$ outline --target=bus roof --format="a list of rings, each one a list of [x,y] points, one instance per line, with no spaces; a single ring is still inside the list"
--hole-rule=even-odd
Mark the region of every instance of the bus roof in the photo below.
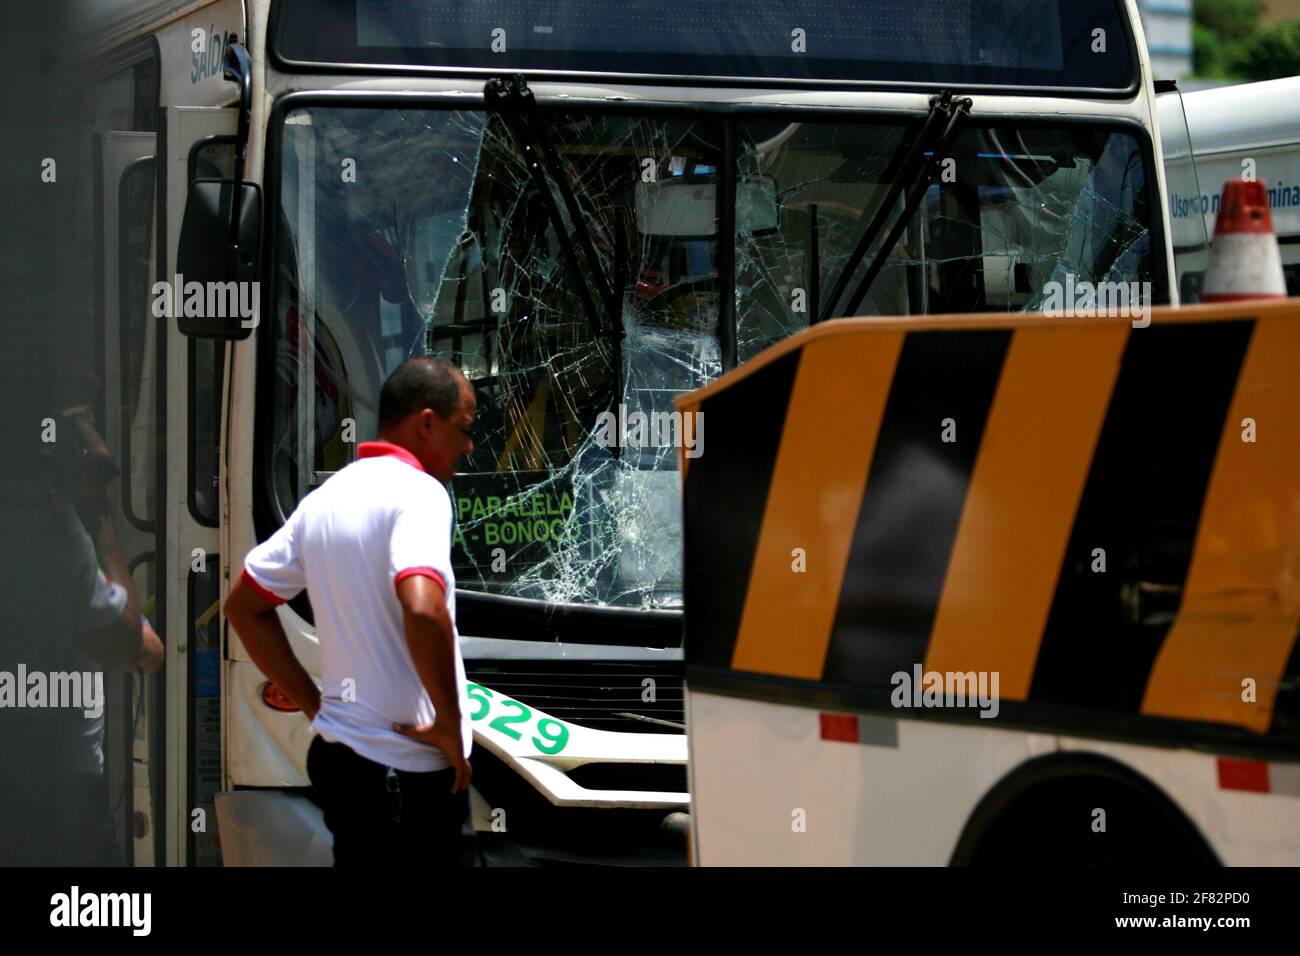
[[[1300,143],[1300,124],[1297,120],[1297,104],[1300,100],[1300,76],[1193,92],[1184,94],[1183,101],[1194,153],[1198,155]]]
[[[100,55],[150,34],[165,25],[212,4],[216,0],[72,0],[69,20],[76,24],[84,40],[83,53],[92,57]]]

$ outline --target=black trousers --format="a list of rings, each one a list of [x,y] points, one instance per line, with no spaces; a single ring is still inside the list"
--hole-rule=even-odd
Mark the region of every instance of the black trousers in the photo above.
[[[443,867],[460,866],[462,825],[468,816],[468,790],[453,795],[454,769],[429,772],[396,771],[363,757],[341,743],[330,743],[318,735],[309,747],[306,769],[333,837],[335,866],[342,867],[380,863]]]

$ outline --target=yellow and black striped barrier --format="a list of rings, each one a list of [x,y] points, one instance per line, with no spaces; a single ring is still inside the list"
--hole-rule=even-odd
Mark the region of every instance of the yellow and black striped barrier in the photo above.
[[[998,673],[1004,720],[1053,729],[1124,736],[1232,737],[1296,751],[1300,722],[1300,300],[1155,310],[1146,329],[1117,318],[1053,318],[1035,314],[840,320],[816,326],[778,344],[705,388],[678,398],[679,409],[707,419],[708,445],[697,459],[683,457],[687,675],[691,687],[830,707],[887,710],[892,675],[913,670]]]

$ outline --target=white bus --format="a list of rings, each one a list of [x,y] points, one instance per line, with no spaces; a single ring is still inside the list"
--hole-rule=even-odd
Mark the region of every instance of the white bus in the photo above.
[[[169,656],[135,728],[117,726],[115,774],[134,783],[121,825],[139,863],[328,862],[328,838],[303,769],[310,728],[269,686],[215,611],[244,554],[374,434],[379,383],[405,355],[435,353],[457,362],[478,390],[481,429],[467,473],[455,479],[457,599],[475,721],[475,824],[490,845],[522,846],[522,858],[684,860],[676,811],[688,808],[682,680],[682,546],[677,449],[637,427],[671,411],[672,400],[812,323],[853,314],[914,315],[1032,309],[1053,277],[1148,283],[1156,303],[1176,295],[1153,88],[1133,0],[968,0],[964,2],[801,0],[759,12],[720,0],[655,6],[477,3],[472,17],[445,0],[224,0],[87,4],[99,155],[108,443],[123,465],[118,521]],[[172,283],[256,282],[257,319],[197,305],[185,316],[157,315],[154,283]],[[280,610],[295,651],[312,671],[319,653],[305,597]]]

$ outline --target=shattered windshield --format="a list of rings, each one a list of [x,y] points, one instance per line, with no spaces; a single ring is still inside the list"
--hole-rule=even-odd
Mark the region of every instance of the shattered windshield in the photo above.
[[[724,342],[733,340],[740,363],[810,323],[885,194],[917,124],[734,119],[735,165],[724,171],[724,119],[618,113],[548,115],[548,132],[559,159],[553,167],[516,140],[500,115],[474,111],[317,107],[288,112],[282,131],[272,326],[265,341],[272,370],[268,491],[282,516],[319,483],[354,459],[356,443],[375,436],[378,388],[407,355],[438,354],[461,367],[478,393],[477,449],[451,487],[456,513],[454,559],[458,587],[556,602],[651,608],[681,606],[679,452],[691,458],[707,450],[707,430],[674,419],[673,397],[711,381],[724,370]],[[1052,279],[1141,282],[1153,278],[1148,190],[1141,148],[1133,135],[1088,125],[1053,128],[966,128],[958,135],[943,177],[930,188],[857,313],[902,315],[1034,309]],[[734,253],[735,310],[720,308],[724,241]],[[719,237],[717,225],[729,182],[734,184],[734,235]],[[582,222],[570,220],[556,177],[567,180]],[[592,271],[580,251],[585,233],[599,268]]]

